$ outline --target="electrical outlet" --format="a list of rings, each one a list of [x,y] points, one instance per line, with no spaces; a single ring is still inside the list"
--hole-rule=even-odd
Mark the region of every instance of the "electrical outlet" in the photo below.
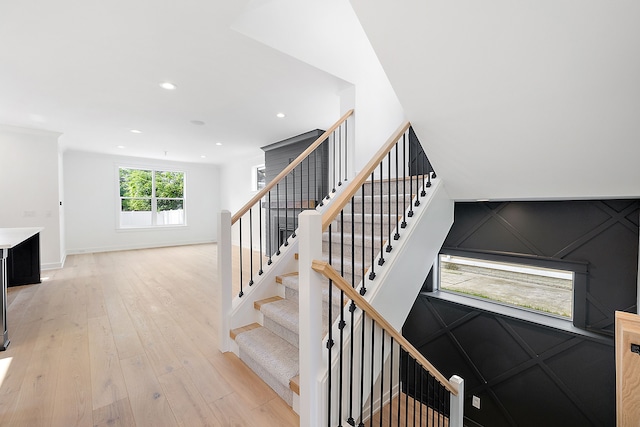
[[[476,409],[480,409],[480,398],[476,396],[472,396],[472,406],[476,408]]]

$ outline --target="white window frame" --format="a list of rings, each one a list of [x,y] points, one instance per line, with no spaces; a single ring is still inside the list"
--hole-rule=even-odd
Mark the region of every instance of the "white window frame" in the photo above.
[[[141,165],[131,165],[117,164],[115,170],[116,180],[116,230],[122,230],[153,229],[162,229],[187,226],[187,172],[183,170],[177,169],[170,167]],[[152,197],[143,199],[151,199],[151,224],[139,226],[123,226],[121,214],[122,212],[122,200],[131,198],[120,196],[120,169],[133,169],[138,170],[151,171],[152,183]],[[156,172],[177,172],[183,174],[183,198],[160,198],[156,197]],[[183,222],[180,224],[158,224],[157,213],[157,200],[182,200],[183,212]],[[132,198],[136,200],[141,198]]]

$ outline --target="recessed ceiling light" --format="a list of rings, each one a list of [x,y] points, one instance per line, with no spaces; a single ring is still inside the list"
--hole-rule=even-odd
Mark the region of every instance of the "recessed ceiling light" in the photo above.
[[[167,90],[174,90],[178,87],[176,85],[170,82],[162,82],[161,84],[160,82],[160,87]]]
[[[123,149],[126,147],[122,145],[118,145],[117,148],[119,149]]]
[[[191,123],[194,125],[201,126],[205,125],[205,122],[200,120],[191,120]]]
[[[205,157],[206,159],[206,155],[201,155],[200,157],[204,159]]]
[[[224,145],[220,142],[217,142],[216,144],[217,146],[221,146]]]
[[[143,133],[142,132],[142,131],[135,129],[133,129],[129,131],[132,133],[139,134]]]
[[[287,116],[283,113],[278,113],[277,112],[276,117],[281,118],[283,118]]]

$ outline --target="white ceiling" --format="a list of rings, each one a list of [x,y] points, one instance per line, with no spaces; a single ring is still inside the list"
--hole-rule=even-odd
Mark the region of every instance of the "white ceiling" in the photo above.
[[[522,0],[516,1],[494,0],[405,0],[394,2],[382,0],[351,0],[356,13],[408,117],[452,197],[458,200],[489,199],[529,199],[619,197],[640,197],[640,3],[636,0]]]
[[[61,132],[60,149],[82,150],[124,155],[194,162],[221,163],[233,157],[256,153],[258,147],[317,128],[328,128],[339,116],[339,92],[350,84],[229,29],[247,1],[185,0],[180,2],[162,1],[37,0],[12,2],[0,0],[0,123]],[[167,91],[158,86],[165,80],[178,85],[175,91]],[[284,119],[275,118],[278,111],[287,114]],[[203,126],[191,124],[192,119],[205,122]],[[141,130],[140,134],[130,133],[132,129]]]

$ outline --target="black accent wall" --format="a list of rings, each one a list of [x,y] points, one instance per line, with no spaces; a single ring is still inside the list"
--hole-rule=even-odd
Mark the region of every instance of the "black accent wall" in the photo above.
[[[635,311],[638,267],[638,231],[640,204],[639,200],[603,200],[599,201],[556,201],[534,202],[456,203],[454,224],[445,242],[445,247],[480,252],[515,254],[526,257],[541,257],[587,264],[587,287],[575,304],[583,304],[585,320],[584,330],[557,329],[464,303],[454,298],[446,299],[425,291],[418,298],[403,328],[404,335],[446,376],[457,374],[465,379],[465,415],[469,426],[615,426],[615,366],[613,340],[614,310]],[[480,396],[482,403],[480,411],[471,406],[471,395]]]

